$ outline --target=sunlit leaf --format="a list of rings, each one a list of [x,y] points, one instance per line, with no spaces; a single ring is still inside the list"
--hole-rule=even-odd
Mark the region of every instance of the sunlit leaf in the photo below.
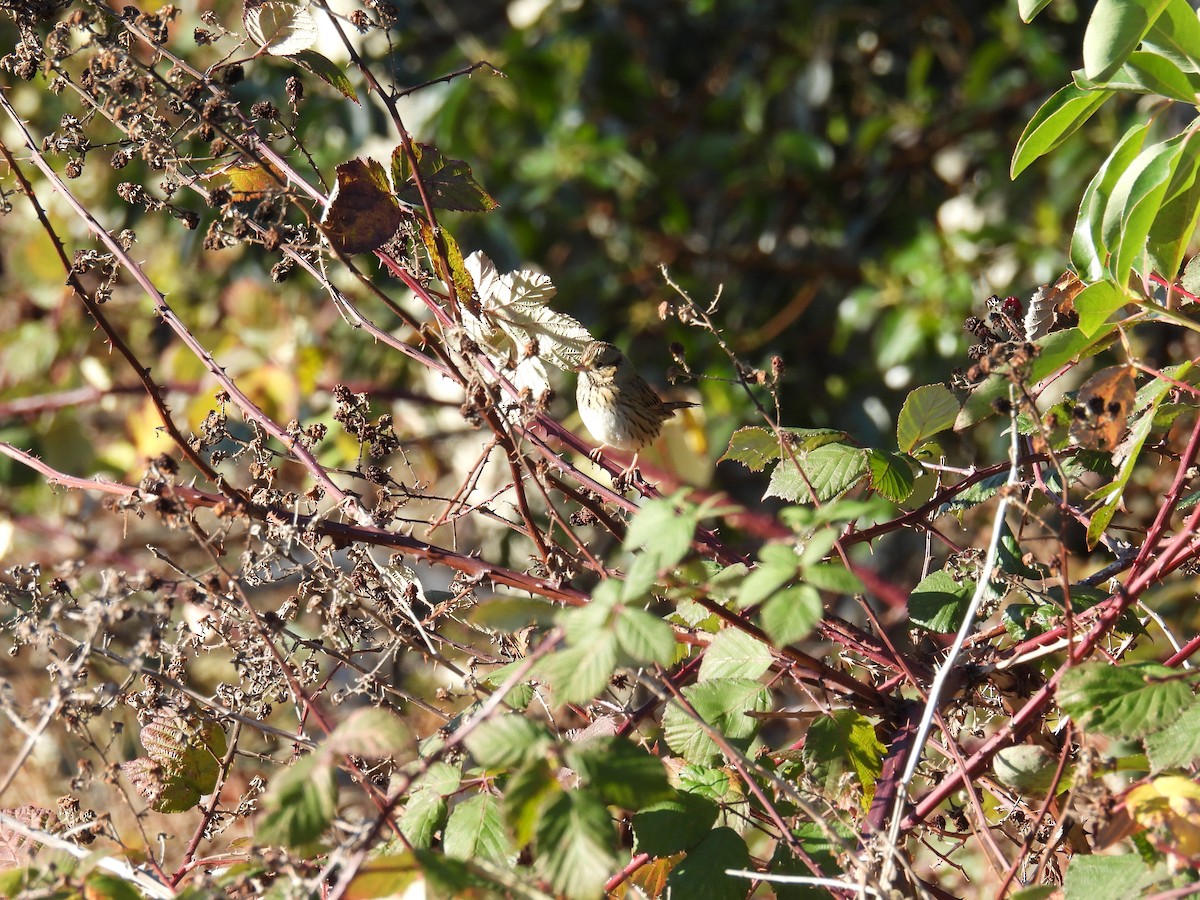
[[[257,4],[246,2],[243,17],[248,37],[259,47],[276,56],[289,56],[306,50],[314,44],[319,36],[316,20],[308,10],[298,5],[280,0],[268,0]]]

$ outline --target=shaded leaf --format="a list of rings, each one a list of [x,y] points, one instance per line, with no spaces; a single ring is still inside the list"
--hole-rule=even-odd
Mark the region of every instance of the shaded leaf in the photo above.
[[[557,891],[567,897],[588,900],[601,895],[603,886],[615,866],[615,832],[608,811],[598,798],[584,790],[563,793],[546,808],[536,830],[538,852],[537,866]]]
[[[1154,774],[1167,768],[1190,767],[1200,756],[1200,703],[1194,697],[1184,710],[1164,728],[1149,734],[1145,740],[1147,754]]]
[[[392,193],[384,168],[374,159],[357,158],[338,165],[336,182],[321,220],[322,229],[332,245],[341,252],[349,255],[376,250],[392,238],[399,227],[404,214]]]
[[[680,792],[673,798],[646,806],[633,816],[634,851],[648,853],[653,856],[664,857],[675,853],[692,849],[708,834],[719,813],[719,808],[713,800],[691,793]]]
[[[910,621],[914,626],[938,633],[953,633],[960,627],[975,589],[975,583],[970,581],[957,582],[943,569],[926,576],[911,592],[908,602],[908,610]]]
[[[336,807],[336,789],[333,766],[323,754],[311,754],[302,758],[274,777],[263,800],[265,815],[259,820],[255,839],[266,844],[278,844],[293,848],[301,847],[317,839],[331,822]]]
[[[504,825],[499,801],[492,794],[480,793],[455,806],[445,827],[444,844],[445,853],[449,857],[466,860],[478,857],[499,864],[507,864],[515,853]]]
[[[915,479],[912,468],[905,457],[899,454],[889,453],[870,448],[867,452],[867,458],[870,471],[872,487],[886,498],[897,504],[901,503],[911,495],[915,484]],[[954,415],[958,414],[958,406],[955,402]]]
[[[475,180],[470,165],[463,161],[445,158],[436,147],[413,141],[412,147],[421,181],[429,201],[434,208],[471,212],[486,212],[497,208],[498,204]],[[392,175],[398,199],[413,206],[422,206],[422,200],[409,158],[402,145],[396,145],[392,155]]]
[[[745,870],[751,866],[750,855],[743,839],[731,828],[721,827],[712,830],[672,871],[666,884],[671,896],[686,897],[690,900],[743,900],[747,894],[747,882],[744,878],[727,875],[726,870]]]
[[[326,57],[315,51],[305,49],[295,53],[289,54],[289,58],[333,87],[346,97],[357,103],[361,103],[352,84],[344,71]]]

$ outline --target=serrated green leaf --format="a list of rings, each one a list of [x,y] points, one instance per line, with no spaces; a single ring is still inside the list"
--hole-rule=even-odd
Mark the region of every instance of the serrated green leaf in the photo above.
[[[431,846],[434,835],[443,825],[446,819],[447,807],[446,797],[455,792],[461,783],[461,771],[455,766],[441,762],[431,764],[429,769],[421,778],[409,798],[399,823],[402,832],[411,845],[422,849]]]
[[[955,633],[961,625],[967,608],[975,590],[975,583],[970,581],[957,582],[943,569],[926,576],[911,592],[908,602],[909,619],[912,625],[937,633]]]
[[[455,806],[446,824],[444,838],[444,850],[449,857],[466,860],[480,858],[502,865],[508,864],[515,853],[504,825],[500,802],[491,794],[481,793]]]
[[[560,650],[543,659],[537,669],[552,685],[559,701],[566,703],[584,703],[596,698],[605,690],[617,666],[617,644],[615,635],[609,632],[595,634],[590,642]]]
[[[1087,663],[1073,668],[1065,673],[1059,685],[1057,697],[1060,706],[1080,727],[1120,739],[1139,738],[1165,727],[1175,720],[1181,710],[1193,701],[1190,685],[1180,678],[1177,671],[1152,663],[1137,663],[1115,666],[1104,663]]]
[[[646,664],[657,663],[666,667],[673,661],[676,645],[674,630],[659,617],[640,609],[626,607],[621,609],[615,624],[614,633],[620,650],[634,662]]]
[[[632,810],[670,798],[676,793],[669,783],[666,770],[662,760],[624,738],[603,737],[589,740],[570,746],[566,753],[566,764],[579,774],[587,788],[597,793],[605,803]]]
[[[712,800],[693,793],[681,792],[671,799],[648,805],[633,816],[634,853],[646,853],[658,857],[664,857],[693,848],[708,834],[719,813],[719,807]]]
[[[747,894],[747,884],[744,878],[727,875],[726,870],[744,870],[751,866],[750,854],[743,839],[732,828],[720,827],[713,830],[674,867],[667,881],[667,891],[671,897],[686,897],[690,900],[744,900]]]
[[[1083,41],[1083,56],[1085,72],[1089,78],[1099,82],[1105,81],[1117,71],[1138,45],[1166,6],[1166,0],[1098,0],[1089,18]]]
[[[596,796],[584,791],[564,792],[546,808],[536,830],[538,852],[537,867],[549,880],[557,892],[569,898],[590,899],[602,895],[604,884],[616,865],[615,833],[611,819],[603,803]]]
[[[686,556],[689,551],[697,522],[694,509],[674,498],[646,501],[629,524],[623,546],[626,551],[643,553],[652,558],[659,571],[672,567]]]
[[[685,687],[682,692],[701,718],[733,743],[744,748],[757,730],[757,721],[746,713],[752,711],[765,712],[771,705],[770,691],[753,679],[714,679],[702,683]],[[667,745],[690,762],[705,765],[716,760],[721,753],[702,725],[694,720],[679,704],[671,702],[663,716],[663,732]]]
[[[1169,768],[1189,768],[1200,756],[1200,704],[1194,696],[1185,709],[1164,728],[1149,734],[1145,740],[1147,755],[1152,767],[1152,775]]]
[[[837,562],[831,562],[808,567],[804,573],[804,581],[817,589],[834,593],[850,595],[864,592],[865,588],[858,576]]]
[[[1142,896],[1142,889],[1161,877],[1161,873],[1135,853],[1117,856],[1093,856],[1078,855],[1072,859],[1065,876],[1063,887],[1065,900],[1125,900],[1129,898]]]
[[[342,95],[360,105],[360,101],[352,84],[344,71],[326,57],[314,51],[305,49],[299,52],[290,54],[289,58],[339,91]]]
[[[548,745],[552,742],[551,735],[543,726],[522,715],[511,714],[494,717],[484,722],[467,736],[465,743],[468,749],[479,763],[488,768],[507,768],[541,757]]]
[[[827,788],[835,793],[842,774],[848,770],[854,772],[863,791],[862,805],[864,810],[869,807],[875,784],[881,773],[886,748],[877,738],[874,727],[867,719],[854,710],[844,709],[815,719],[808,729],[802,754],[807,769],[812,776],[825,783]]]
[[[760,552],[760,562],[744,579],[735,597],[738,609],[745,609],[760,603],[794,578],[799,569],[799,562],[791,543],[772,543],[764,546]]]
[[[734,628],[724,628],[705,650],[697,678],[699,682],[723,678],[757,679],[768,671],[773,661],[773,656],[769,648],[761,641],[741,630]]]
[[[772,430],[760,427],[745,427],[737,430],[731,438],[727,451],[718,459],[718,463],[727,460],[739,462],[756,472],[762,471],[768,463],[781,459],[787,455],[781,449],[779,439]],[[828,429],[781,428],[788,437],[790,450],[797,453],[808,451],[828,443],[834,443],[845,439],[845,432]]]
[[[866,451],[843,444],[828,444],[799,457],[804,474],[821,502],[829,501],[850,489],[868,474]],[[775,496],[791,502],[811,503],[811,494],[803,476],[791,459],[782,459],[774,469],[764,498]]]
[[[760,614],[762,627],[777,646],[785,646],[793,643],[808,635],[821,619],[823,612],[821,598],[816,589],[806,583],[777,592],[764,606]]]
[[[897,504],[904,502],[912,493],[915,482],[914,473],[906,458],[902,455],[872,449],[867,451],[867,455],[872,487],[886,498]],[[954,413],[958,415],[958,406],[955,402]]]
[[[302,847],[319,838],[331,822],[336,806],[336,788],[333,765],[325,754],[315,753],[302,758],[274,777],[264,798],[263,804],[267,814],[261,818],[256,830],[256,840],[264,844],[278,844],[293,848]]]

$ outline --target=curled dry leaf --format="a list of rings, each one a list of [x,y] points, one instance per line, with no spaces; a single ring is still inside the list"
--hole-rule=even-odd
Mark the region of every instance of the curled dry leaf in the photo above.
[[[1073,413],[1070,435],[1073,442],[1088,449],[1111,451],[1116,447],[1125,429],[1136,396],[1132,366],[1122,365],[1103,369],[1087,380],[1080,389]]]
[[[376,250],[393,237],[402,222],[404,213],[393,193],[386,172],[378,162],[369,158],[357,158],[338,165],[336,183],[321,221],[325,235],[335,248],[348,255]]]

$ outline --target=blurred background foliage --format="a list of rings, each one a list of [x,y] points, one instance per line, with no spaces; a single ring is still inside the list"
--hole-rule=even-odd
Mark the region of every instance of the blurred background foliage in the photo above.
[[[733,375],[711,339],[657,313],[670,292],[659,266],[702,305],[721,292],[715,319],[746,363],[768,369],[775,354],[785,361],[782,420],[790,425],[843,427],[864,444],[888,445],[904,394],[919,384],[944,381],[965,360],[962,321],[992,293],[1027,293],[1063,269],[1076,200],[1118,132],[1122,109],[1111,104],[1064,148],[1010,183],[1007,164],[1020,130],[1041,102],[1068,80],[1082,28],[1073,3],[1055,2],[1031,27],[1020,23],[1015,3],[765,2],[758,0],[534,0],[464,4],[428,0],[392,4],[395,27],[363,37],[362,52],[375,72],[391,72],[399,88],[414,87],[487,59],[504,77],[484,69],[413,92],[402,107],[409,128],[449,156],[466,160],[502,206],[494,214],[446,216],[465,253],[482,248],[503,271],[528,265],[546,270],[559,288],[557,306],[626,348],[651,382],[665,384],[671,340],[684,342],[692,370],[718,377]],[[278,285],[268,278],[272,260],[241,245],[216,252],[201,246],[214,212],[184,189],[172,201],[202,217],[195,231],[118,198],[118,184],[131,181],[165,197],[161,176],[136,157],[118,171],[93,147],[72,187],[108,227],[137,229],[136,254],[198,337],[271,412],[308,422],[329,412],[314,390],[343,382],[406,393],[404,362],[341,324],[330,302],[304,275]],[[67,290],[48,244],[20,198],[9,197],[15,211],[0,221],[8,300],[0,314],[0,402],[91,385],[107,396],[108,417],[47,410],[38,421],[11,419],[1,435],[77,472],[136,472],[152,447],[151,411],[130,385],[124,406],[112,403],[111,386],[126,383]],[[335,165],[358,154],[387,159],[395,138],[378,103],[355,105],[310,74],[301,73],[307,94],[294,129],[328,185]],[[195,429],[213,402],[195,390],[199,365],[164,336],[137,288],[121,278],[108,307],[135,347],[161,346],[155,376],[194,398],[182,411]],[[7,76],[13,103],[38,135],[63,134],[62,115],[79,111],[72,94],[51,95],[41,75],[29,83]],[[196,65],[213,65],[228,55],[233,38],[198,47],[193,35],[205,11],[236,28],[241,5],[218,0],[182,10],[171,37]],[[286,58],[248,61],[232,92],[247,104],[269,99],[286,112],[285,78],[300,71]],[[703,385],[712,459],[750,413],[736,391]],[[64,207],[51,207],[60,226],[88,247],[80,225]],[[557,411],[574,423],[573,384],[563,383]],[[347,68],[346,51],[330,38],[317,49]],[[5,482],[38,482],[3,460]],[[215,165],[207,145],[196,142],[196,169]],[[399,424],[418,436],[431,430],[420,420]],[[7,22],[0,39],[11,46],[17,38]]]

